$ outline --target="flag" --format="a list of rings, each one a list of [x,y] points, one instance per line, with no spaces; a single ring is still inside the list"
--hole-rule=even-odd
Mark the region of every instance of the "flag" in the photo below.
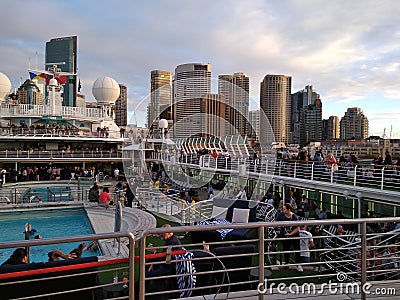
[[[64,84],[67,82],[67,77],[64,75],[54,74],[54,78],[59,82],[57,83]]]
[[[46,74],[43,73],[37,74],[33,72],[29,72],[30,78],[32,80],[46,80],[46,85],[47,83],[47,78]]]
[[[48,85],[53,76],[48,74],[43,73],[37,74],[39,73],[29,72],[30,79],[33,80],[41,80],[46,82],[46,85]],[[63,84],[67,83],[67,76],[64,75],[54,74],[54,78],[56,79],[58,83]]]

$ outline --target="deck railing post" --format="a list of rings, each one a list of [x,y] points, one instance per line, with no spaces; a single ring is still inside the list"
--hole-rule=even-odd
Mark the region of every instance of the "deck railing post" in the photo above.
[[[140,242],[140,254],[139,273],[139,300],[144,300],[145,298],[145,259],[146,251],[145,253],[146,243],[146,236],[143,236],[143,237]]]
[[[365,300],[366,298],[366,292],[364,288],[365,285],[367,281],[367,239],[366,241],[367,226],[366,221],[362,221],[361,226],[361,290],[361,300]]]
[[[265,227],[260,225],[259,230],[259,282],[258,287],[263,287],[263,291],[264,290],[268,287],[264,286],[265,282],[264,277],[265,279],[265,260],[264,262],[265,256],[265,243],[264,239],[265,235]],[[260,293],[259,294],[259,299],[262,300],[264,299],[264,294]]]
[[[134,288],[135,284],[135,280],[134,276],[135,272],[135,239],[134,234],[130,233],[128,234],[129,244],[129,287],[128,285],[129,291],[129,300],[134,300],[135,294],[135,290]]]
[[[354,170],[354,178],[353,185],[356,186],[357,182],[357,175],[356,177],[357,173],[357,166],[359,165],[355,165]]]

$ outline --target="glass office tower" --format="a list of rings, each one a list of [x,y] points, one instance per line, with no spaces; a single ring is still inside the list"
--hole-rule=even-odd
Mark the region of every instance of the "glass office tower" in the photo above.
[[[45,68],[47,69],[52,66],[48,64],[56,63],[58,68],[59,68],[64,72],[77,73],[77,36],[72,36],[70,37],[55,38],[46,43],[45,60],[46,65]],[[64,106],[76,107],[76,100],[77,80],[76,76],[67,76],[67,81],[64,86],[63,105]]]

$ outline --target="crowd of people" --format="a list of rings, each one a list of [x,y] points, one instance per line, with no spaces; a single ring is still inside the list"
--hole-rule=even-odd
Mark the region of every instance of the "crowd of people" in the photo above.
[[[135,193],[131,190],[134,190],[136,185],[135,180],[132,180],[132,187],[129,186],[127,182],[120,177],[118,177],[118,181],[114,187],[114,193],[115,197],[114,200],[111,196],[110,189],[108,186],[103,186],[101,189],[98,182],[95,182],[89,190],[88,195],[88,200],[91,202],[95,202],[107,209],[112,205],[115,204],[115,201],[121,201],[122,206],[132,207],[132,204],[135,198]]]

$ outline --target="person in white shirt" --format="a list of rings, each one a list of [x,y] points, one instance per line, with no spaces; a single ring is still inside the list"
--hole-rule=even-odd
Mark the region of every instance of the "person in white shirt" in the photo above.
[[[299,232],[300,240],[300,262],[303,263],[309,263],[310,261],[310,251],[314,246],[313,238],[312,234],[308,231],[307,230],[307,226],[305,225],[301,225],[300,228]]]
[[[114,173],[115,180],[118,181],[119,177],[119,169],[117,168],[115,168]]]

